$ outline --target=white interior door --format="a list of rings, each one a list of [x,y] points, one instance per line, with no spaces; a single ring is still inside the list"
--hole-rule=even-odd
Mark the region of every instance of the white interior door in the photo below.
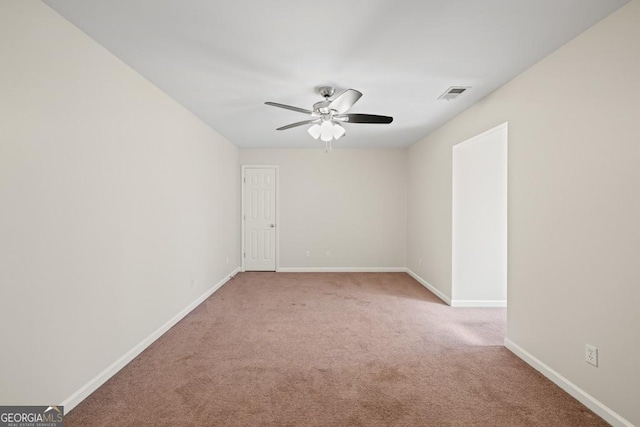
[[[246,167],[244,171],[244,240],[244,258],[246,271],[276,271],[276,167]]]

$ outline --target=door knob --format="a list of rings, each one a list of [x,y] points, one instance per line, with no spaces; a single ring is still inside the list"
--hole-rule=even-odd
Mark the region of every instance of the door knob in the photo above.
[[[275,227],[275,224],[270,224],[270,227],[273,228]]]

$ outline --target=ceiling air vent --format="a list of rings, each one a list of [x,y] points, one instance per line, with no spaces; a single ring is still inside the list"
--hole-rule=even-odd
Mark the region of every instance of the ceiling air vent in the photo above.
[[[443,94],[438,97],[439,100],[446,100],[448,101],[456,98],[467,90],[471,88],[467,86],[453,86],[446,90]]]

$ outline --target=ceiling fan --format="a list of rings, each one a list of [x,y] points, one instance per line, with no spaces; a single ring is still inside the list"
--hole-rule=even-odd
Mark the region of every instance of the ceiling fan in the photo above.
[[[362,93],[353,89],[348,89],[331,99],[335,92],[335,88],[330,86],[320,86],[318,91],[325,99],[314,104],[312,110],[287,105],[273,102],[265,102],[266,105],[287,109],[312,116],[312,118],[277,128],[277,130],[285,130],[300,126],[312,124],[307,131],[315,139],[325,140],[327,151],[331,151],[331,140],[340,138],[347,133],[341,123],[354,123],[387,124],[392,122],[394,118],[387,116],[365,114],[347,113],[360,98]]]

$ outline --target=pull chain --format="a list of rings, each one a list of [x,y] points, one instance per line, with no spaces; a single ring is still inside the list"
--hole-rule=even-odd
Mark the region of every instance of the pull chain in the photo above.
[[[332,150],[332,140],[328,140],[330,141],[325,141],[325,153],[329,154]]]

